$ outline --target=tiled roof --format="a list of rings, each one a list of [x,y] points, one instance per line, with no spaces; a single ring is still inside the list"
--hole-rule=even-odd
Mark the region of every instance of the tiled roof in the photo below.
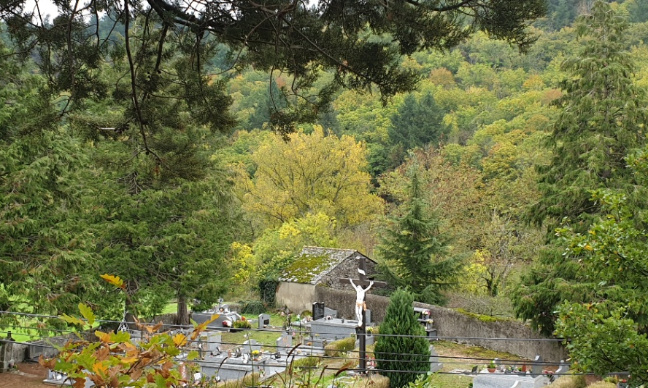
[[[302,250],[295,261],[285,269],[279,280],[287,282],[292,282],[309,284],[316,284],[327,274],[347,258],[356,254],[365,256],[355,250],[306,246]]]

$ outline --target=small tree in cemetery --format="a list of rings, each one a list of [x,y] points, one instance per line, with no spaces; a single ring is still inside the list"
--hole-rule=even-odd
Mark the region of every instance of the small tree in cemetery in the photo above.
[[[414,296],[409,292],[399,289],[391,296],[384,321],[380,326],[380,335],[374,349],[377,368],[386,371],[380,373],[390,378],[390,388],[403,387],[414,381],[421,375],[427,373],[430,369],[430,358],[429,343],[425,336],[425,331],[422,325],[417,321],[413,307]]]

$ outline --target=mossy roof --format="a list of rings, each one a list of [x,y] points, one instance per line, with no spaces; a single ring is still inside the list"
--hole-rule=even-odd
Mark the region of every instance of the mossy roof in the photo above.
[[[355,255],[365,256],[355,250],[318,247],[312,247],[308,246],[303,248],[298,256],[283,272],[279,279],[280,281],[310,284],[316,284],[327,274],[346,259]]]

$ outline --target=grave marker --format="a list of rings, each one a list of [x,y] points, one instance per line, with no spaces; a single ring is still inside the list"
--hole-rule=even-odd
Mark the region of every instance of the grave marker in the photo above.
[[[543,369],[542,358],[540,355],[536,355],[532,364],[532,369],[531,373],[533,377],[536,377],[542,375]]]
[[[270,315],[268,314],[263,313],[258,315],[258,329],[262,329],[266,327],[266,326],[270,324]]]
[[[313,320],[317,320],[325,317],[325,306],[323,302],[314,302],[312,306],[312,318]]]

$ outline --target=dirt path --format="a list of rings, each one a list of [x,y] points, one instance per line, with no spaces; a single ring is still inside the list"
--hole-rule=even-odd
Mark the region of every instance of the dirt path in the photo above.
[[[0,388],[12,388],[16,387],[23,388],[35,388],[52,387],[52,385],[45,384],[42,382],[47,376],[47,369],[36,363],[23,363],[18,365],[18,370],[5,373],[0,373]]]

